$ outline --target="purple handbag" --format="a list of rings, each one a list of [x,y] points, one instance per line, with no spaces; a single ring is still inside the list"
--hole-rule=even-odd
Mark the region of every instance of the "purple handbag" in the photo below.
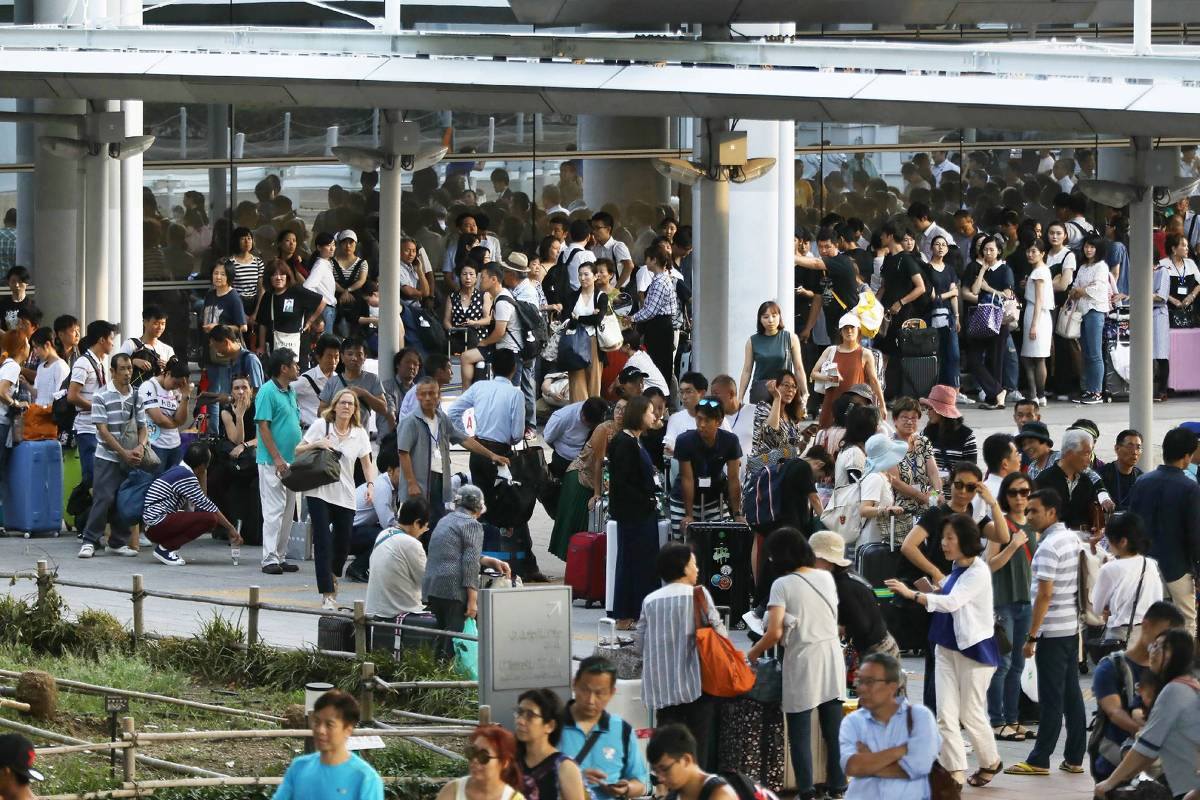
[[[990,294],[987,302],[981,302],[973,309],[968,322],[968,336],[972,338],[990,338],[999,334],[1003,326],[1004,310],[1002,302],[996,294]]]

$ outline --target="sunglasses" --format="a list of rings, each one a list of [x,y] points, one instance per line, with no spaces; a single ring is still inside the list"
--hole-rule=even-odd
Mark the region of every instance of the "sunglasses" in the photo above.
[[[464,755],[468,761],[474,761],[482,765],[486,765],[492,760],[498,760],[499,756],[494,755],[485,749],[478,748],[471,746],[467,746],[464,751]]]
[[[977,492],[979,484],[977,483],[970,483],[970,484],[957,480],[952,483],[953,488],[971,493]]]
[[[1007,496],[1012,497],[1027,497],[1031,494],[1031,490],[1028,488],[1014,488],[1007,490]]]
[[[721,407],[721,402],[714,398],[705,398],[698,401],[698,405],[706,407],[719,408]]]

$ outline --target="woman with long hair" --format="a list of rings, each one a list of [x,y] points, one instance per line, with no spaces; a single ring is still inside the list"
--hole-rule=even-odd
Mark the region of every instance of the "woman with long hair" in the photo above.
[[[474,730],[464,751],[468,766],[468,776],[448,781],[438,793],[436,800],[523,800],[523,777],[517,757],[517,743],[514,735],[499,725],[481,725]]]
[[[968,320],[981,303],[1002,304],[1003,300],[1013,297],[1014,283],[1012,271],[999,257],[1000,247],[995,237],[987,237],[978,243],[979,264],[973,263],[964,277],[962,295],[973,311],[967,312]],[[994,333],[988,331],[976,332],[968,349],[968,367],[974,375],[984,395],[983,409],[1003,409],[1006,393],[1002,384],[1004,365],[1004,346],[1009,334],[1001,321],[1000,330]]]
[[[1005,514],[1006,530],[1003,543],[989,540],[985,554],[992,576],[993,600],[996,622],[1012,645],[1009,653],[1002,653],[988,689],[988,706],[990,721],[996,739],[1004,741],[1023,741],[1036,737],[1036,732],[1025,729],[1020,723],[1019,713],[1020,685],[1025,659],[1021,645],[1029,633],[1032,617],[1031,562],[1038,545],[1038,532],[1026,518],[1025,513],[1034,486],[1030,478],[1020,471],[1006,475],[999,488],[997,500]]]
[[[455,267],[457,290],[450,292],[446,299],[443,315],[443,324],[448,332],[453,328],[466,328],[466,348],[460,357],[463,388],[467,389],[474,380],[475,366],[485,360],[477,345],[492,324],[492,296],[479,288],[476,263],[466,260]]]
[[[1055,220],[1045,227],[1046,246],[1045,262],[1050,271],[1054,293],[1055,321],[1062,312],[1078,266],[1075,254],[1068,246],[1068,233],[1064,223]],[[1062,337],[1054,333],[1052,350],[1053,354],[1050,372],[1053,389],[1059,400],[1067,400],[1076,387],[1081,370],[1079,341]]]
[[[0,348],[3,352],[3,360],[0,364],[0,488],[6,488],[8,482],[7,467],[10,451],[7,445],[10,431],[16,419],[29,405],[28,400],[18,397],[21,386],[21,367],[29,357],[29,342],[20,331],[11,330],[4,333],[0,340]]]
[[[1157,560],[1147,556],[1151,543],[1140,517],[1133,512],[1118,512],[1110,518],[1105,528],[1105,535],[1114,558],[1103,564],[1097,577],[1092,597],[1093,613],[1106,619],[1105,638],[1131,645],[1140,634],[1142,619],[1150,605],[1163,599],[1163,582]]]
[[[840,444],[840,449],[836,458],[834,482],[835,489],[858,481],[864,474],[866,458],[865,446],[868,439],[878,432],[880,415],[877,406],[851,406],[846,415],[846,428]]]
[[[292,273],[292,284],[299,284],[307,278],[308,270],[301,254],[299,244],[300,240],[295,231],[285,228],[279,232],[276,238],[276,251],[277,259],[285,263]]]
[[[793,451],[789,457],[797,457],[815,432],[816,426],[801,427],[806,415],[804,401],[800,393],[800,378],[790,370],[785,370],[775,379],[767,381],[768,400],[756,404],[752,440],[751,453],[745,457],[746,468],[743,472],[744,481],[752,478],[768,463],[771,451],[789,449]]]
[[[333,327],[336,315],[337,293],[337,284],[334,276],[332,260],[335,249],[334,237],[325,231],[314,237],[314,252],[310,258],[308,276],[304,281],[303,286],[321,296],[325,303],[322,315],[325,333],[333,334]]]
[[[1082,247],[1083,262],[1079,267],[1067,297],[1076,302],[1078,310],[1083,312],[1080,338],[1083,360],[1082,394],[1076,398],[1076,402],[1092,405],[1103,403],[1103,330],[1105,321],[1111,308],[1110,297],[1113,291],[1110,269],[1105,259],[1106,251],[1104,240],[1094,233],[1084,239]]]
[[[654,573],[655,558],[659,548],[657,492],[659,478],[648,450],[641,440],[641,435],[655,425],[655,413],[648,398],[638,395],[628,400],[622,419],[621,431],[615,435],[609,445],[610,500],[609,515],[617,524],[618,548],[613,615],[617,618],[617,629],[631,630],[640,613],[644,598],[658,587],[658,580]]]
[[[798,375],[800,404],[802,408],[807,404],[808,386],[803,376],[799,338],[785,328],[780,307],[776,302],[768,300],[760,304],[757,315],[757,331],[746,342],[744,352],[744,362],[738,387],[738,398],[745,398],[749,392],[749,402],[753,404],[770,402],[771,398],[767,382],[774,380],[785,371]]]
[[[951,243],[945,236],[937,235],[932,239],[929,276],[931,280],[932,302],[930,317],[930,325],[938,330],[939,383],[958,387],[961,377],[959,345],[960,322],[958,313],[959,279],[955,269],[945,261]]]
[[[609,296],[595,285],[595,269],[592,263],[579,263],[577,274],[580,285],[578,290],[568,292],[563,303],[566,324],[565,332],[574,332],[581,328],[587,333],[590,345],[590,356],[586,366],[568,371],[569,399],[571,403],[581,402],[589,397],[599,397],[601,388],[601,375],[605,360],[598,343],[599,328],[609,313]]]
[[[355,393],[347,388],[339,391],[333,396],[331,404],[316,422],[310,426],[296,450],[297,456],[310,449],[322,448],[338,452],[340,456],[340,473],[337,481],[306,492],[306,501],[312,523],[315,568],[318,587],[323,599],[323,607],[328,610],[336,610],[337,578],[341,576],[347,557],[355,509],[355,460],[360,463],[367,486],[367,502],[372,502],[376,472],[369,438],[360,418],[359,404]]]
[[[539,800],[584,800],[588,797],[579,766],[572,758],[558,749],[566,708],[556,693],[549,689],[534,689],[523,692],[518,699],[518,705],[514,713],[514,731],[517,741],[517,756],[524,775],[525,795],[537,796]]]
[[[1052,274],[1044,259],[1046,245],[1038,240],[1032,240],[1026,248],[1026,257],[1031,268],[1025,282],[1024,297],[1026,303],[1022,321],[1023,331],[1021,358],[1032,399],[1037,401],[1038,405],[1044,407],[1048,402],[1046,394],[1047,360],[1051,354],[1051,345],[1054,329],[1053,311],[1055,306]]]

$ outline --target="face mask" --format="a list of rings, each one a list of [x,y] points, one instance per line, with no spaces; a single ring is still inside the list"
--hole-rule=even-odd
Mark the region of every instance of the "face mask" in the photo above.
[[[1200,469],[1200,465],[1191,462],[1186,468],[1185,471],[1192,479],[1200,481],[1200,474],[1198,474],[1198,469]]]

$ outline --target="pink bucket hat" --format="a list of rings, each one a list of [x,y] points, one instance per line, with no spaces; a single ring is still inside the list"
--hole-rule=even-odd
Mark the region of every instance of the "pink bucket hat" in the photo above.
[[[963,414],[956,408],[957,391],[954,387],[940,384],[932,388],[928,397],[920,399],[920,404],[933,410],[943,417],[950,418],[960,418]]]

